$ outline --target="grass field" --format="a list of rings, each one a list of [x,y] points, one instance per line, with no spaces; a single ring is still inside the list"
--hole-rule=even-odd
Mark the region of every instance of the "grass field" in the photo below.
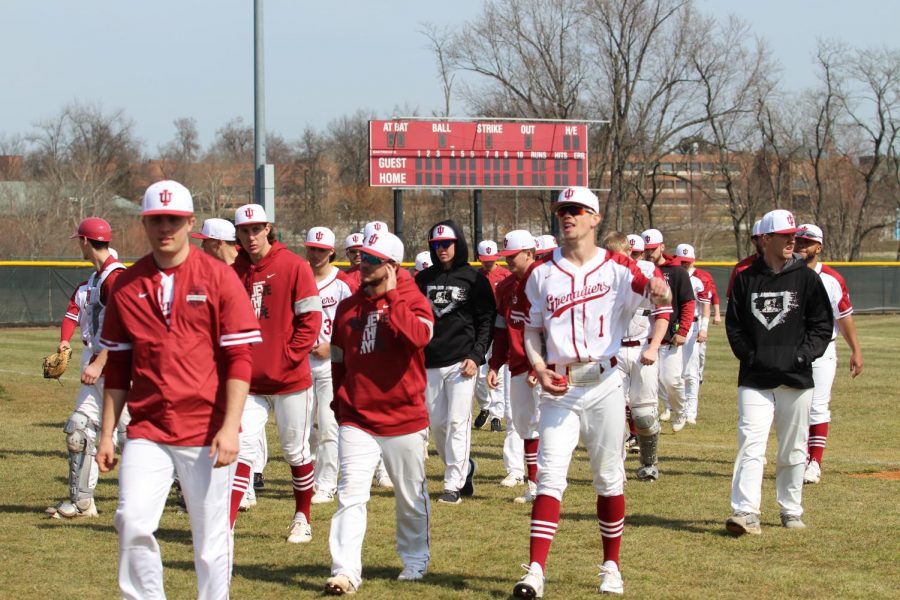
[[[780,527],[774,495],[774,439],[771,444],[763,494],[763,536],[736,539],[725,534],[723,522],[729,513],[730,478],[736,447],[736,363],[728,350],[722,326],[713,328],[698,425],[674,435],[666,425],[660,443],[660,482],[645,485],[632,478],[626,487],[627,515],[621,556],[626,594],[633,597],[696,598],[896,598],[900,581],[900,480],[862,475],[900,470],[897,358],[900,354],[900,316],[857,316],[866,372],[853,382],[846,373],[847,347],[839,342],[840,365],[832,402],[833,420],[825,456],[823,482],[804,491],[806,531],[787,531]],[[118,542],[111,522],[118,494],[114,474],[102,477],[97,489],[98,518],[72,523],[48,519],[42,510],[66,495],[66,456],[62,425],[71,410],[78,387],[76,370],[69,371],[60,384],[40,378],[40,357],[55,348],[55,329],[9,329],[0,331],[0,402],[3,434],[0,445],[0,598],[115,598]],[[500,457],[503,435],[480,430],[473,435],[473,454],[479,464],[475,498],[455,507],[433,503],[431,566],[425,580],[417,584],[395,582],[401,566],[394,550],[393,497],[387,492],[373,491],[364,555],[364,584],[359,593],[369,598],[507,598],[527,559],[530,508],[510,502],[515,493],[496,484],[505,475]],[[237,598],[311,598],[319,596],[330,566],[327,537],[333,504],[313,507],[314,542],[304,546],[287,545],[283,539],[293,511],[289,469],[279,457],[277,435],[269,423],[271,458],[258,508],[239,517],[236,532],[233,596]],[[548,563],[545,597],[580,598],[596,596],[600,544],[586,455],[580,448],[573,463],[560,526]],[[196,594],[188,519],[169,506],[157,531],[165,565],[166,588],[170,598],[191,598]],[[440,493],[441,463],[433,452],[428,464],[430,490]],[[627,462],[630,476],[637,465],[633,454]]]

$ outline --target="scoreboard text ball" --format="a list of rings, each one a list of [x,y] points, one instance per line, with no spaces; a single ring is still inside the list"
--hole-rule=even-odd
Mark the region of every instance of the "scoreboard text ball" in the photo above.
[[[369,122],[369,161],[371,186],[401,188],[542,188],[557,189],[574,185],[587,186],[587,125],[574,123],[490,121],[373,120]]]

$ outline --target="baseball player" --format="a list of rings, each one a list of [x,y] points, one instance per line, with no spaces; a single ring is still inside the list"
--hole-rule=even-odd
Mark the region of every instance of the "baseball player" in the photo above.
[[[250,391],[241,421],[241,451],[235,475],[235,492],[232,498],[232,516],[235,510],[236,501],[249,486],[249,474],[255,458],[258,437],[265,427],[270,409],[274,411],[285,459],[291,470],[296,510],[286,538],[289,543],[308,543],[312,538],[310,507],[313,490],[314,468],[309,441],[313,418],[313,398],[309,354],[317,342],[322,326],[322,304],[310,265],[275,239],[273,226],[261,205],[248,204],[237,208],[235,215],[237,237],[242,247],[233,267],[248,293],[262,330],[263,343],[254,346],[253,376],[250,383]]]
[[[684,383],[683,378],[683,348],[693,325],[695,313],[695,301],[689,278],[676,257],[664,254],[665,247],[662,233],[656,229],[649,229],[642,233],[645,248],[644,259],[659,267],[671,289],[673,314],[659,354],[659,372],[660,380],[659,393],[662,398],[666,408],[663,414],[659,417],[662,422],[671,419],[673,432],[681,431],[687,423],[687,415]],[[670,407],[675,411],[673,416]]]
[[[796,235],[795,243],[797,252],[805,261],[807,266],[818,273],[828,294],[835,320],[831,341],[824,354],[813,362],[812,369],[814,388],[811,404],[808,451],[809,458],[804,476],[804,483],[819,483],[821,476],[821,464],[826,443],[831,415],[829,408],[832,386],[837,369],[836,340],[839,331],[851,349],[850,366],[850,378],[858,376],[863,371],[863,360],[853,317],[853,309],[845,282],[838,272],[820,262],[823,245],[823,234],[821,229],[813,224],[803,224]]]
[[[712,298],[712,292],[709,288],[707,281],[700,276],[694,265],[696,254],[693,246],[685,243],[677,245],[675,254],[688,274],[695,302],[695,312],[694,319],[682,351],[684,368],[682,376],[685,390],[685,400],[686,424],[696,425],[699,395],[699,388],[701,379],[700,370],[700,358],[701,348],[705,346],[708,338],[708,329],[710,321]]]
[[[73,299],[82,306],[77,316],[83,343],[81,363],[81,385],[75,404],[75,408],[63,428],[68,450],[68,471],[69,499],[48,508],[46,512],[53,518],[66,519],[98,516],[93,494],[99,476],[94,459],[103,410],[103,373],[108,353],[99,343],[105,312],[116,280],[125,268],[110,252],[111,228],[108,222],[98,217],[88,217],[81,222],[76,233],[70,237],[78,239],[83,258],[91,263],[95,270],[84,285],[77,288]],[[68,341],[60,341],[59,349],[70,347]]]
[[[119,586],[124,599],[165,598],[160,550],[155,535],[173,477],[177,473],[189,511],[199,599],[225,599],[229,594],[233,549],[233,540],[228,519],[230,481],[238,452],[240,419],[251,373],[251,344],[261,341],[258,324],[246,295],[232,270],[189,243],[189,234],[194,223],[192,198],[187,188],[174,181],[160,181],[148,187],[142,201],[142,224],[152,251],[120,276],[108,305],[100,342],[109,351],[104,394],[104,411],[97,460],[101,471],[108,472],[115,464],[113,432],[126,401],[132,416],[119,470],[119,501],[114,520],[119,539]]]
[[[433,266],[415,276],[419,288],[430,302],[435,318],[434,336],[425,350],[427,376],[426,399],[433,438],[439,455],[445,464],[444,489],[438,500],[443,503],[459,504],[462,496],[474,495],[473,479],[476,465],[470,457],[471,407],[477,369],[484,361],[490,343],[496,311],[493,291],[486,277],[468,264],[468,248],[460,227],[452,220],[439,222],[431,228],[429,237]]]
[[[338,508],[333,517],[329,542],[332,558],[332,575],[325,584],[325,593],[339,595],[355,592],[362,583],[362,546],[366,528],[369,484],[381,456],[394,483],[397,527],[396,548],[404,567],[397,579],[407,581],[422,580],[429,562],[429,505],[424,453],[427,442],[428,413],[423,402],[426,384],[424,350],[432,336],[434,320],[431,307],[411,279],[397,277],[403,257],[403,244],[395,235],[386,232],[369,235],[362,250],[361,289],[338,306],[331,346],[335,387],[334,411],[339,424],[340,477],[338,487]]]
[[[782,526],[791,529],[802,529],[802,490],[806,461],[810,408],[814,384],[811,364],[824,353],[832,339],[834,320],[828,295],[820,278],[793,254],[797,229],[793,215],[785,210],[774,210],[764,216],[759,227],[763,255],[736,277],[726,312],[726,332],[733,352],[740,362],[738,381],[738,450],[733,473],[731,503],[733,514],[725,522],[726,529],[733,534],[760,534],[761,491],[769,430],[774,420],[778,443],[776,458],[776,498],[780,508]]]
[[[359,273],[361,257],[360,250],[363,244],[364,238],[363,233],[352,233],[345,239],[344,246],[346,256],[351,265],[345,272],[348,277],[349,282],[353,285],[355,290],[359,285],[360,273]]]
[[[537,494],[532,507],[529,566],[526,575],[514,586],[513,595],[522,598],[542,597],[546,559],[559,522],[562,496],[566,487],[568,467],[579,438],[584,442],[590,459],[604,559],[600,572],[600,593],[623,594],[623,583],[619,568],[619,550],[625,517],[624,480],[625,401],[616,356],[630,318],[648,294],[656,305],[669,303],[669,289],[663,278],[646,278],[632,260],[596,247],[596,228],[601,221],[598,197],[585,187],[569,187],[561,192],[554,207],[563,237],[562,246],[553,252],[551,259],[534,267],[525,284],[529,310],[525,325],[525,350],[542,387],[539,429],[540,442],[537,473]],[[546,360],[541,349],[541,333],[546,343]]]
[[[656,481],[659,477],[657,449],[660,429],[658,414],[658,359],[660,346],[667,331],[672,310],[670,306],[654,306],[646,299],[635,312],[625,330],[617,357],[617,366],[621,374],[625,399],[637,437],[640,462],[636,477],[642,481]],[[625,236],[619,232],[612,232],[603,239],[603,247],[610,252],[629,257],[632,252],[643,251],[643,239],[636,235]],[[637,265],[646,278],[663,278],[661,271],[651,263],[638,258]]]
[[[479,412],[474,421],[473,426],[478,430],[490,419],[492,432],[503,432],[503,427],[501,422],[506,412],[508,372],[505,368],[501,371],[496,390],[487,385],[488,364],[486,363],[479,367],[475,388],[475,397],[479,408]],[[496,297],[497,286],[505,279],[511,275],[509,270],[496,264],[499,258],[497,244],[492,240],[484,240],[478,244],[477,250],[481,266],[480,271],[489,281]],[[487,356],[488,360],[491,353],[489,349]]]
[[[306,256],[314,275],[322,304],[322,325],[317,342],[310,355],[310,367],[312,376],[316,419],[318,431],[317,437],[316,463],[314,484],[316,491],[311,500],[312,504],[332,503],[337,487],[338,465],[338,426],[331,404],[333,397],[333,388],[330,343],[336,310],[341,301],[349,297],[354,291],[344,273],[331,264],[335,257],[334,244],[336,235],[327,227],[311,227],[308,232],[305,244]]]
[[[747,256],[735,265],[730,275],[725,297],[730,300],[734,281],[737,275],[754,263],[756,259],[762,256],[762,243],[760,231],[762,220],[758,220],[754,222],[751,231],[751,242],[755,249],[755,253]]]
[[[694,266],[692,275],[698,278],[705,285],[710,297],[711,324],[718,325],[721,323],[720,302],[713,276],[708,271]],[[706,352],[708,348],[708,343],[701,343],[699,346],[699,383],[702,387],[706,356]]]
[[[513,275],[505,279],[497,288],[497,311],[491,355],[489,361],[488,384],[494,386],[498,385],[502,366],[507,366],[510,374],[508,412],[508,435],[504,445],[504,458],[509,476],[500,484],[510,488],[517,484],[523,478],[509,480],[521,472],[523,459],[525,463],[524,479],[527,484],[525,492],[513,500],[518,503],[532,503],[535,497],[538,447],[539,393],[533,381],[529,381],[531,368],[524,350],[524,323],[528,311],[524,283],[535,263],[535,241],[532,235],[524,230],[515,230],[506,234],[500,255],[505,257]],[[513,451],[507,452],[507,445],[517,444]],[[510,432],[515,432],[517,439],[510,440]]]
[[[547,234],[535,236],[536,252],[536,257],[539,259],[547,259],[558,246],[557,240],[553,235]]]

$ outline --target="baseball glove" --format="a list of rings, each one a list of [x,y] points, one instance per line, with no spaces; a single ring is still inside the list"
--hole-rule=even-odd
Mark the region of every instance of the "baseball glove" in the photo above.
[[[71,348],[66,348],[61,352],[57,352],[48,356],[43,359],[43,377],[47,379],[59,379],[65,371],[68,365],[72,350]]]

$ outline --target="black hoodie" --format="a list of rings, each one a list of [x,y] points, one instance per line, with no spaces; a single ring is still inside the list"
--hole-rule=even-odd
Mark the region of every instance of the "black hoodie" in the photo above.
[[[445,271],[434,250],[430,250],[432,265],[415,276],[418,287],[430,302],[435,318],[433,338],[425,349],[425,368],[438,368],[458,363],[467,358],[479,365],[483,364],[491,341],[496,309],[494,295],[488,279],[480,272],[468,264],[468,247],[462,230],[452,219],[435,224],[429,231],[438,225],[451,227],[456,236],[455,252],[451,268]]]
[[[811,363],[823,354],[831,340],[834,320],[829,298],[820,277],[795,255],[778,274],[773,272],[761,256],[736,277],[726,314],[726,332],[733,352],[740,362],[738,385],[761,389],[771,389],[782,385],[800,389],[814,388]]]

